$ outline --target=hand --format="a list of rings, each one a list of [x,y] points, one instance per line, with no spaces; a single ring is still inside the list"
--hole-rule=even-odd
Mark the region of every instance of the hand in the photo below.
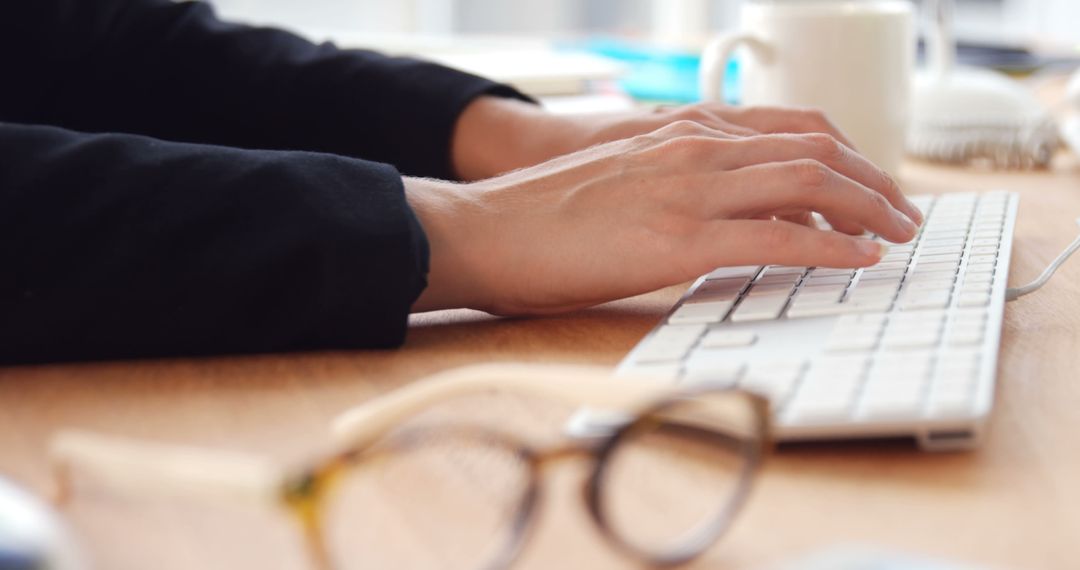
[[[723,133],[739,136],[784,133],[826,133],[850,148],[856,148],[825,115],[817,110],[770,107],[732,107],[717,103],[709,103],[612,113],[569,116],[552,115],[538,106],[515,100],[492,97],[482,97],[473,102],[459,118],[453,142],[453,161],[459,177],[464,180],[480,180],[521,168],[532,166],[560,156],[600,144],[651,132],[678,121],[691,121]]]
[[[884,253],[879,243],[813,227],[808,214],[815,211],[851,231],[871,231],[895,242],[912,240],[923,217],[885,173],[833,137],[826,134],[733,136],[692,121],[678,121],[653,132],[604,144],[486,181],[461,185],[428,180],[406,179],[406,195],[425,228],[432,248],[429,286],[412,309],[417,311],[466,306],[499,314],[540,314],[571,310],[682,283],[723,265],[774,264],[856,268],[878,262]]]

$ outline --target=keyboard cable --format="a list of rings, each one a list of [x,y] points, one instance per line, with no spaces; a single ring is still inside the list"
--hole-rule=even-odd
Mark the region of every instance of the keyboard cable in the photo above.
[[[1056,272],[1058,268],[1080,248],[1080,235],[1056,258],[1050,264],[1037,279],[1030,283],[1021,287],[1009,288],[1006,291],[1005,301],[1010,302],[1035,291],[1044,286]],[[1080,226],[1080,217],[1076,221]]]

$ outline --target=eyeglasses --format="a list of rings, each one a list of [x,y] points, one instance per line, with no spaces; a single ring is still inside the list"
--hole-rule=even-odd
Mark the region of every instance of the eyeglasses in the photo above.
[[[517,558],[533,526],[542,492],[541,477],[549,466],[574,457],[589,466],[582,497],[599,533],[614,549],[651,566],[680,564],[700,555],[723,535],[746,498],[770,442],[767,400],[748,392],[704,388],[679,392],[652,382],[612,378],[606,370],[578,366],[476,365],[439,374],[346,412],[333,424],[337,450],[304,468],[291,470],[252,457],[145,443],[80,432],[60,433],[51,448],[60,502],[71,498],[71,474],[75,467],[128,492],[175,493],[235,498],[244,496],[283,505],[300,524],[314,564],[320,570],[381,567],[506,568]],[[463,424],[394,428],[441,401],[495,389],[532,397],[542,396],[605,410],[604,421],[588,421],[591,435],[572,435],[553,445],[539,447],[501,430]]]

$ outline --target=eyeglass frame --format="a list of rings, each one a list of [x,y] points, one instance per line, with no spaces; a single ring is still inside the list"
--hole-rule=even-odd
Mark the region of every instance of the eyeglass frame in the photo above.
[[[610,370],[591,366],[484,364],[464,367],[440,373],[346,411],[335,420],[333,430],[337,449],[301,469],[291,470],[250,456],[141,442],[71,430],[61,432],[52,441],[50,455],[57,485],[56,500],[61,505],[71,498],[70,469],[76,463],[135,487],[202,486],[202,490],[233,495],[237,493],[282,505],[299,523],[315,567],[322,570],[334,569],[322,525],[326,505],[339,475],[362,464],[373,452],[388,453],[430,441],[431,431],[415,428],[396,435],[392,445],[378,450],[376,444],[403,421],[437,402],[485,389],[504,388],[553,397],[576,404],[616,409],[632,419],[603,426],[605,434],[587,438],[571,438],[561,444],[540,449],[503,432],[471,426],[441,427],[438,436],[453,435],[479,438],[507,449],[527,463],[529,483],[509,524],[510,536],[483,570],[497,570],[510,567],[519,556],[533,528],[543,490],[542,471],[549,464],[574,457],[591,459],[593,467],[583,489],[587,512],[602,537],[619,552],[653,566],[677,566],[701,555],[723,536],[750,493],[754,477],[772,445],[768,399],[755,393],[705,385],[690,389],[678,389],[650,380],[612,378]],[[609,458],[619,445],[670,406],[720,391],[746,398],[753,416],[753,437],[742,439],[718,432],[712,434],[746,447],[736,485],[720,515],[705,528],[695,532],[697,540],[669,553],[651,552],[632,543],[613,529],[601,503],[601,488]],[[191,463],[202,465],[199,482],[194,470],[178,468]],[[148,480],[147,470],[159,476]]]

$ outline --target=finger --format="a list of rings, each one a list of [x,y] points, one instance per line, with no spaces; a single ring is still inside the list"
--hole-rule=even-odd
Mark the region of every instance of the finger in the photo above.
[[[662,112],[662,118],[669,122],[682,120],[695,122],[722,132],[742,137],[756,135],[761,133],[747,126],[738,124],[727,120],[712,110],[706,104],[697,104],[670,108]]]
[[[769,162],[784,162],[807,158],[822,162],[837,172],[885,196],[893,207],[901,211],[918,225],[924,221],[922,212],[905,196],[897,183],[884,171],[830,135],[817,133],[798,135],[765,135],[735,140],[725,145],[725,166],[732,168]]]
[[[823,163],[808,158],[794,161],[758,164],[711,176],[712,180],[701,180],[701,187],[713,187],[717,185],[716,176],[720,176],[722,187],[744,190],[704,194],[714,200],[705,210],[713,216],[742,218],[770,213],[777,215],[806,211],[820,212],[828,219],[856,224],[895,242],[907,242],[914,238],[918,227],[906,216],[894,208],[884,196],[851,179],[837,173]],[[702,193],[694,193],[700,202]]]
[[[707,230],[699,234],[700,243],[693,244],[695,249],[708,257],[701,266],[763,265],[768,264],[799,266],[837,267],[841,268],[869,266],[878,263],[888,249],[885,245],[871,240],[853,237],[830,231],[810,229],[804,226],[784,221],[718,220]]]
[[[834,137],[850,148],[857,148],[842,131],[832,123],[824,113],[815,109],[780,107],[735,107],[721,106],[711,110],[726,121],[752,129],[762,133],[824,133]]]
[[[814,229],[820,229],[814,217],[811,212],[805,211],[799,213],[787,215],[776,216],[775,219],[786,221]]]

